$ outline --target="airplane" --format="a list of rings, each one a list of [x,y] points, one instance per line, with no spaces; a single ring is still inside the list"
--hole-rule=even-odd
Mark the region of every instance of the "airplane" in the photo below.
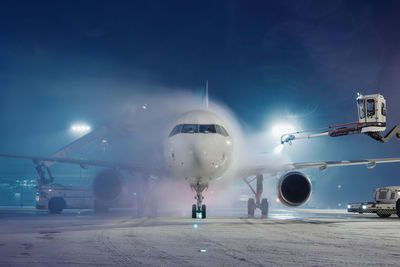
[[[192,205],[192,218],[206,218],[206,206],[203,202],[203,193],[208,187],[211,182],[227,174],[231,169],[235,168],[231,175],[239,178],[243,178],[253,191],[255,198],[248,198],[248,216],[254,216],[255,209],[259,208],[265,218],[268,214],[268,199],[262,199],[263,183],[263,175],[270,174],[284,173],[278,181],[278,198],[282,204],[292,207],[298,207],[305,203],[311,195],[312,185],[308,176],[298,170],[310,168],[318,168],[323,171],[330,167],[342,166],[365,165],[369,168],[373,168],[377,163],[389,163],[400,162],[400,158],[386,158],[349,161],[331,161],[288,163],[272,166],[268,163],[249,166],[245,166],[234,161],[235,133],[223,119],[215,112],[208,109],[199,109],[186,112],[176,121],[169,134],[165,139],[163,147],[166,166],[149,168],[138,164],[111,162],[71,158],[66,157],[77,148],[68,146],[51,156],[33,156],[6,154],[0,154],[0,157],[7,157],[27,159],[33,160],[39,170],[42,166],[50,172],[47,167],[56,162],[74,164],[84,167],[89,166],[101,166],[107,168],[96,175],[93,181],[94,195],[103,202],[112,201],[121,193],[121,170],[128,170],[146,173],[172,173],[174,177],[181,179],[188,183],[195,194],[196,203]],[[253,189],[250,184],[251,180],[246,179],[246,177],[256,177],[252,180],[257,180],[257,188]],[[84,136],[73,143],[81,145],[88,143]],[[96,132],[87,134],[92,137]],[[104,134],[104,128],[99,131]]]

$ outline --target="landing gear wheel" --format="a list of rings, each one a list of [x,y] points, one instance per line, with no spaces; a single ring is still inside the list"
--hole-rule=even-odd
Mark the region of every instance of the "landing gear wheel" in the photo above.
[[[377,215],[381,218],[387,218],[391,216],[391,214],[387,214],[377,213]]]
[[[253,198],[249,198],[248,201],[248,216],[250,217],[254,217],[254,213],[256,208],[255,201]]]
[[[55,214],[61,213],[61,211],[65,208],[66,204],[65,200],[61,197],[54,197],[52,198],[51,198],[48,204],[48,208],[50,212],[50,213]]]
[[[396,203],[396,213],[399,218],[400,216],[400,199],[398,199]]]
[[[202,205],[201,213],[202,215],[202,219],[205,219],[206,217],[206,205]]]
[[[195,219],[197,218],[197,208],[195,204],[193,204],[192,207],[192,218]]]
[[[263,200],[262,198],[261,205],[261,212],[263,218],[264,216],[264,218],[268,216],[269,206],[268,200],[264,198]]]

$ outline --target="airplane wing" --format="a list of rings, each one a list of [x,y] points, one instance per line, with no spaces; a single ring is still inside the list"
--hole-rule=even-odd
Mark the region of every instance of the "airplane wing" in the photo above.
[[[241,176],[251,176],[259,174],[271,174],[275,175],[279,172],[299,170],[300,169],[318,168],[322,171],[326,170],[329,167],[353,166],[356,165],[364,165],[368,168],[375,168],[376,164],[385,163],[395,163],[400,162],[400,158],[382,158],[378,159],[352,160],[334,161],[330,161],[308,162],[295,163],[275,164],[272,166],[263,165],[259,166],[255,166],[247,169],[242,170],[240,173]]]
[[[30,159],[36,164],[44,163],[47,162],[51,162],[55,163],[55,162],[79,165],[83,168],[87,168],[89,166],[97,166],[110,168],[117,169],[123,169],[132,171],[145,172],[159,172],[162,170],[154,168],[150,170],[147,166],[136,164],[125,163],[113,162],[102,161],[96,160],[89,160],[72,158],[58,157],[34,156],[22,155],[4,154],[0,154],[0,157],[11,158],[26,159]]]
[[[330,167],[352,166],[357,165],[364,165],[368,168],[374,168],[376,164],[385,163],[395,163],[400,162],[400,158],[381,158],[379,159],[351,160],[335,161],[302,162],[300,163],[290,163],[267,165],[260,165],[242,169],[238,173],[240,177],[244,177],[262,174],[270,174],[275,175],[280,172],[297,170],[301,169],[318,168],[323,171]],[[56,157],[34,156],[6,154],[0,154],[0,157],[11,158],[28,159],[32,160],[36,164],[47,162],[55,162],[80,165],[81,167],[86,168],[89,166],[97,166],[118,169],[123,169],[133,171],[143,172],[162,173],[166,171],[166,170],[156,167],[149,169],[149,167],[143,165],[127,163],[113,162],[94,160],[90,160],[70,158]]]
[[[293,163],[294,170],[295,169],[318,168],[322,170],[324,170],[329,167],[351,166],[356,165],[366,165],[367,168],[373,168],[377,165],[375,164],[384,163],[395,163],[400,162],[400,158],[383,158],[379,159],[373,159],[357,160],[345,161],[347,160],[341,161],[335,161],[317,162],[295,163]]]

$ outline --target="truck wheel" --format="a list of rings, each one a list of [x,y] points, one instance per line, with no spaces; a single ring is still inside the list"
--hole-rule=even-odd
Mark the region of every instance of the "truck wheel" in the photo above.
[[[396,203],[396,213],[399,218],[400,216],[400,199],[398,199]]]
[[[377,215],[381,218],[387,218],[391,216],[391,214],[387,214],[377,213]]]
[[[61,197],[54,197],[50,199],[48,205],[48,211],[49,209],[50,213],[55,214],[61,213],[62,210],[66,207],[66,203],[64,199]]]

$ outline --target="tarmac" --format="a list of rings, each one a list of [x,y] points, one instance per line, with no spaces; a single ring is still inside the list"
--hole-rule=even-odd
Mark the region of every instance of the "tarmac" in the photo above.
[[[349,214],[344,210],[320,210],[306,209],[272,210],[268,218],[249,218],[240,215],[242,210],[225,210],[220,217],[211,216],[205,220],[182,217],[136,217],[131,210],[122,210],[112,211],[107,214],[98,215],[89,210],[68,210],[56,216],[32,209],[11,209],[2,208],[0,212],[0,266],[303,266],[400,266],[400,218],[394,216],[384,219],[373,215]]]

